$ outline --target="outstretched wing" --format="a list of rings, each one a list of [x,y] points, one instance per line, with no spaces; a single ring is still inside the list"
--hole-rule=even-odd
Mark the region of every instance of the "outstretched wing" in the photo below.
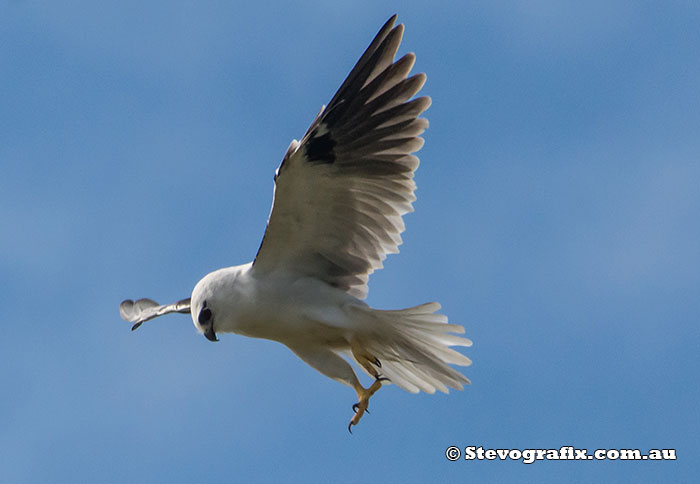
[[[322,109],[300,142],[292,142],[276,174],[273,205],[266,232],[253,265],[255,271],[285,270],[316,277],[359,298],[366,298],[368,276],[381,266],[388,253],[397,253],[405,227],[401,216],[411,211],[416,186],[412,178],[420,160],[411,154],[422,147],[424,140],[418,136],[429,126],[427,120],[417,117],[430,106],[430,97],[412,98],[426,82],[424,73],[408,76],[416,57],[410,52],[394,63],[394,58],[403,34],[403,25],[394,26],[395,14],[381,29],[327,106]]]
[[[122,319],[133,324],[132,331],[136,329],[145,322],[160,316],[174,312],[183,313],[190,313],[190,298],[184,299],[172,304],[166,305],[160,305],[156,302],[150,299],[144,298],[136,301],[130,300],[124,300],[120,305],[120,315]]]

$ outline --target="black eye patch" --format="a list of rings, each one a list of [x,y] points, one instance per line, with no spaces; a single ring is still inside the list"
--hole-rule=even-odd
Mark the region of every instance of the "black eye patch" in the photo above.
[[[205,307],[200,312],[198,317],[198,321],[200,325],[206,325],[211,320],[212,314],[211,310]]]

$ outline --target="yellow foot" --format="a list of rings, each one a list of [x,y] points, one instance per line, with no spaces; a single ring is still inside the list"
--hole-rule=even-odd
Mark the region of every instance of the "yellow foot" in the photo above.
[[[348,426],[349,433],[353,433],[351,427],[358,424],[365,412],[369,413],[368,406],[370,397],[380,388],[381,388],[383,379],[377,379],[367,390],[358,384],[356,391],[358,395],[358,402],[352,406],[355,413]]]
[[[377,368],[381,368],[381,363],[378,358],[362,349],[358,343],[354,342],[351,345],[353,356],[358,363],[371,375],[378,379],[380,376]]]

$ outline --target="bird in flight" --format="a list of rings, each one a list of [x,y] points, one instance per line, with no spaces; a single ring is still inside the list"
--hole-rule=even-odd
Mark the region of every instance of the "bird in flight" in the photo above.
[[[471,340],[455,335],[464,333],[464,327],[447,323],[447,316],[437,313],[441,307],[436,301],[401,310],[376,310],[364,302],[369,276],[380,267],[387,254],[397,253],[405,227],[401,216],[411,211],[416,187],[413,178],[420,161],[414,154],[424,145],[420,136],[428,126],[427,120],[418,116],[432,104],[428,96],[414,98],[426,80],[424,73],[408,76],[416,58],[411,52],[394,61],[405,28],[393,16],[385,23],[326,107],[322,108],[301,140],[292,140],[275,175],[273,204],[265,234],[254,261],[245,264],[216,270],[197,282],[190,297],[165,306],[150,299],[126,300],[120,304],[120,316],[137,328],[144,322],[168,313],[190,313],[196,329],[211,341],[218,341],[217,334],[232,333],[280,342],[317,371],[356,390],[358,400],[348,430],[359,423],[373,395],[385,384],[393,383],[410,392],[449,392],[448,387],[461,390],[469,379],[449,365],[470,366],[471,360],[449,346],[471,346]],[[361,384],[349,361],[353,362],[375,380],[367,389]]]

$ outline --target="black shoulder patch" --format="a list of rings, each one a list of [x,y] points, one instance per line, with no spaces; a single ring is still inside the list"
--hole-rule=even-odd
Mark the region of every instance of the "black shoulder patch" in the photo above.
[[[317,135],[318,128],[315,128],[305,144],[305,154],[309,161],[313,163],[321,163],[330,164],[335,162],[336,157],[334,152],[334,148],[337,142],[332,138],[330,131],[322,135]]]

